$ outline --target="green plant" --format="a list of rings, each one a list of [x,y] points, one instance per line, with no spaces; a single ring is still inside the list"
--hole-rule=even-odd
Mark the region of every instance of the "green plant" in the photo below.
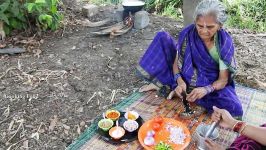
[[[227,25],[233,27],[241,28],[242,29],[247,28],[256,31],[266,31],[266,1],[264,0],[255,0],[251,1],[247,0],[223,0],[224,4],[226,5],[228,14],[228,18]]]
[[[162,142],[158,143],[155,147],[155,150],[173,150],[173,148],[168,144],[161,141]]]
[[[54,30],[58,29],[63,18],[63,16],[57,9],[57,5],[59,4],[59,0],[5,0],[4,2],[0,2],[0,22],[4,23],[4,27],[5,34],[9,34],[13,29],[25,29],[32,26],[32,24],[36,25],[39,28],[45,30],[49,29]]]
[[[175,19],[179,19],[182,18],[182,10],[181,12],[182,4],[182,0],[145,0],[146,5],[145,6],[146,9],[150,12],[157,12],[155,13],[170,17]]]
[[[50,29],[53,30],[57,30],[60,25],[61,20],[63,19],[63,15],[59,13],[57,9],[58,1],[59,0],[36,0],[34,1],[28,2],[24,4],[25,7],[27,11],[30,15],[30,17],[35,18],[35,20],[38,26],[39,26],[44,30]]]
[[[155,11],[159,13],[163,12],[166,9],[168,9],[168,7],[177,8],[175,9],[183,7],[182,6],[182,0],[145,0],[146,5],[146,9],[149,11]]]
[[[22,3],[17,0],[5,0],[0,6],[0,21],[3,21],[4,23],[4,30],[6,34],[9,34],[11,30],[16,29],[24,29],[27,27],[26,18],[24,14]]]
[[[169,18],[177,19],[177,20],[181,18],[182,18],[182,10],[179,8],[175,8],[175,7],[171,5],[163,9],[162,13],[161,14],[161,15],[171,17]]]

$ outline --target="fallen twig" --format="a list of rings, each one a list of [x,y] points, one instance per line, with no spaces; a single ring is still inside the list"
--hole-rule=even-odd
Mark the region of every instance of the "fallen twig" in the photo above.
[[[106,35],[111,33],[112,32],[118,31],[119,30],[123,28],[124,28],[125,25],[121,24],[117,24],[116,26],[110,26],[104,29],[98,30],[100,31],[91,32],[92,34],[101,35]]]
[[[113,90],[111,95],[111,99],[110,103],[113,103],[116,93],[116,90]]]
[[[16,121],[20,123],[16,131],[13,135],[7,142],[8,143],[13,139],[23,125],[24,121],[24,119],[23,119]]]
[[[97,92],[94,92],[93,94],[86,103],[87,105],[97,94]]]
[[[126,33],[133,27],[133,23],[131,26],[127,27],[127,26],[124,28],[120,30],[114,31],[116,32],[111,32],[110,34],[110,38],[115,38],[113,37],[118,36]]]
[[[96,22],[91,22],[90,20],[86,19],[82,22],[83,27],[84,26],[93,27],[97,27],[102,26],[106,24],[111,21],[109,18]]]
[[[11,67],[7,69],[0,77],[1,80],[9,71],[14,70],[19,68],[16,67]]]
[[[11,150],[11,146],[12,147],[16,145],[21,142],[26,140],[26,138],[24,138],[22,139],[17,142],[10,145],[7,149],[7,150]]]
[[[110,63],[113,58],[113,57],[108,56],[108,60],[107,65],[108,68],[114,70],[115,68],[116,67],[112,67],[111,68]]]
[[[10,114],[10,105],[8,105],[8,107],[4,110],[3,115],[7,118]]]

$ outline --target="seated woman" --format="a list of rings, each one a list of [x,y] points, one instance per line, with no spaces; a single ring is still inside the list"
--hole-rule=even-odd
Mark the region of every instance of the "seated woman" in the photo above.
[[[266,148],[266,124],[262,125],[262,127],[256,127],[248,124],[244,122],[235,120],[230,114],[227,110],[216,108],[218,107],[213,107],[214,111],[212,115],[212,120],[216,122],[220,121],[219,122],[219,125],[225,128],[227,128],[232,129],[232,130],[242,135],[237,138],[236,138],[234,142],[229,146],[228,150],[265,150]],[[208,149],[213,150],[226,150],[218,144],[214,142],[207,138],[205,142]]]
[[[207,111],[212,112],[212,106],[216,106],[228,110],[232,115],[237,117],[242,116],[243,113],[241,104],[236,94],[233,80],[233,76],[235,72],[234,47],[232,38],[230,36],[222,27],[226,19],[225,9],[221,2],[217,0],[203,0],[196,8],[194,16],[195,23],[186,27],[180,32],[177,43],[174,40],[168,33],[163,31],[158,32],[142,58],[141,59],[137,68],[137,74],[152,83],[150,85],[144,86],[140,89],[141,92],[156,89],[166,96],[170,99],[175,95],[182,98],[182,92],[189,92],[186,99],[190,102],[194,102],[198,105],[204,107]]]

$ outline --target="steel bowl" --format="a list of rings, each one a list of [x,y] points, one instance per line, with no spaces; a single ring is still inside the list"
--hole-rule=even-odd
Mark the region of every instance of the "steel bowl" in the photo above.
[[[123,1],[122,5],[125,11],[128,12],[134,13],[138,11],[142,10],[143,6],[144,8],[145,2],[137,0],[126,0],[124,1]]]

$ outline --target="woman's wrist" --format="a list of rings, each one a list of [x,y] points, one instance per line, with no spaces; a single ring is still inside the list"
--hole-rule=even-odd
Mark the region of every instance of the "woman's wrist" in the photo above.
[[[246,127],[247,126],[246,122],[242,121],[237,121],[233,126],[232,130],[235,132],[240,133],[238,134],[242,134],[242,133]]]
[[[233,119],[228,123],[229,125],[229,127],[232,131],[234,127],[234,126],[238,121],[239,120]]]
[[[206,90],[207,94],[212,93],[215,89],[211,84],[209,85],[202,87]]]
[[[174,81],[177,82],[178,82],[178,79],[181,78],[181,73],[179,72],[175,74],[174,77]]]
[[[179,77],[176,81],[178,86],[186,87],[186,83],[183,81],[182,77]]]

